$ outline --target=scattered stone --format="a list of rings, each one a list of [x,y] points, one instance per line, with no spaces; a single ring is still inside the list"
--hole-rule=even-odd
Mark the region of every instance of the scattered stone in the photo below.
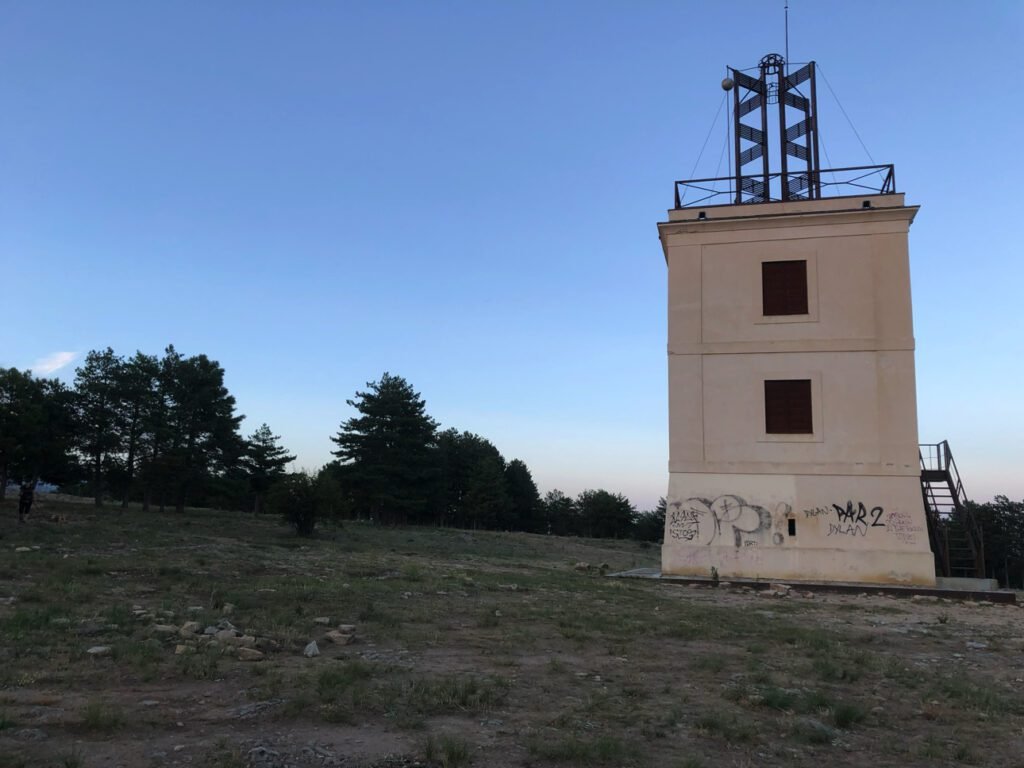
[[[771,583],[769,586],[769,590],[776,592],[781,592],[783,595],[789,592],[791,588],[789,585],[782,583]]]
[[[273,750],[268,749],[262,746],[257,746],[249,751],[248,754],[249,763],[254,764],[268,761],[279,757],[279,753]]]
[[[179,752],[185,749],[185,745],[181,744],[173,746],[173,751],[175,752]]]
[[[36,728],[24,728],[15,732],[15,737],[22,740],[31,741],[42,741],[48,738],[45,732]]]
[[[218,629],[223,630],[227,629],[234,630],[237,628],[230,622],[226,619],[221,618],[217,625]]]
[[[356,625],[350,624],[341,624],[337,626],[337,631],[346,634],[354,634],[356,630]]]
[[[107,656],[112,655],[112,650],[111,646],[101,645],[94,646],[87,649],[86,653],[94,657]]]
[[[199,613],[203,612],[204,608],[203,606],[190,606],[186,608],[186,612],[192,614]]]
[[[579,561],[574,565],[574,569],[578,571],[589,571],[591,567],[589,563],[583,561]]]
[[[216,626],[207,626],[203,631],[204,635],[212,636],[216,635],[219,630]]]
[[[238,634],[236,630],[232,628],[233,629],[219,629],[214,635],[215,639],[222,642],[226,642],[234,639]]]
[[[304,649],[303,654],[305,657],[310,658],[315,657],[320,655],[320,651],[316,642],[317,641],[312,641],[308,643]]]
[[[240,647],[238,650],[238,659],[245,661],[256,661],[264,658],[264,654],[260,651],[252,648]]]
[[[805,592],[803,596],[808,599],[814,599],[816,595],[812,592]]]
[[[225,615],[231,615],[234,611],[236,606],[231,603],[226,603],[222,606],[222,610]]]
[[[929,602],[931,603],[938,602],[938,596],[924,595],[918,594],[911,597],[912,602]]]
[[[29,547],[25,546],[15,547],[15,552],[21,553],[22,552],[30,552],[33,550]]]
[[[981,650],[986,649],[989,647],[987,643],[974,641],[966,641],[965,645],[969,649]]]
[[[194,652],[194,648],[192,646],[184,644],[177,644],[175,648],[175,655],[183,655],[188,654]]]
[[[331,625],[331,619],[328,617],[317,617],[313,620],[315,624],[327,626]]]
[[[256,648],[264,652],[275,652],[280,650],[280,644],[274,639],[267,637],[261,637],[256,640]]]
[[[352,634],[342,632],[339,630],[332,630],[326,633],[325,638],[332,643],[338,645],[347,645],[353,638]]]
[[[201,625],[197,622],[193,621],[188,621],[183,624],[179,631],[179,635],[184,638],[187,638],[199,633],[202,629]]]
[[[271,699],[241,706],[232,711],[232,716],[239,719],[244,719],[253,717],[265,711],[284,703],[284,699]]]
[[[165,635],[176,634],[178,631],[178,627],[172,624],[155,624],[152,629],[155,634]]]
[[[140,701],[140,706],[149,707],[158,706],[160,702],[156,700],[149,699]]]

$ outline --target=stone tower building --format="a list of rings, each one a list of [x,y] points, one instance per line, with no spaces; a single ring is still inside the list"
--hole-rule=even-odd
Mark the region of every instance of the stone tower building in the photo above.
[[[668,315],[670,475],[662,567],[665,574],[750,578],[934,585],[935,570],[922,497],[918,445],[908,232],[917,210],[895,191],[893,166],[821,170],[818,165],[814,62],[789,73],[780,56],[764,57],[754,77],[734,69],[722,86],[732,91],[735,174],[728,178],[677,182],[676,205],[658,227],[668,269]],[[771,149],[780,156],[778,171],[768,168]],[[769,121],[778,129],[770,142]]]

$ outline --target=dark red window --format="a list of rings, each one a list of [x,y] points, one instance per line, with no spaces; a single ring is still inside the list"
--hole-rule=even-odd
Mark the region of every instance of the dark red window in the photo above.
[[[797,380],[764,380],[765,404],[765,428],[767,434],[813,434],[811,383],[809,379]]]
[[[807,264],[804,260],[762,262],[762,287],[763,315],[768,316],[808,314]]]

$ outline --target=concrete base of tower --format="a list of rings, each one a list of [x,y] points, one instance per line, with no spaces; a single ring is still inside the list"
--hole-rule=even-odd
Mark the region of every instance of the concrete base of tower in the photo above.
[[[721,579],[736,578],[851,582],[932,586],[936,583],[934,558],[930,550],[919,479],[911,476],[791,475],[671,473],[662,559],[662,573],[685,576],[709,576],[714,568]]]

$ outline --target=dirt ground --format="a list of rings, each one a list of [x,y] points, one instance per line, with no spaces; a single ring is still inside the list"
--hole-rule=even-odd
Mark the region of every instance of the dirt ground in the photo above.
[[[204,510],[162,514],[47,501],[20,527],[11,500],[0,505],[0,766],[261,766],[444,766],[617,766],[695,768],[702,766],[1024,766],[1024,610],[1017,606],[789,592],[784,598],[726,586],[715,588],[603,577],[601,571],[658,565],[658,548],[636,543],[420,528],[382,529],[356,523],[327,527],[313,540],[298,539],[272,519]],[[319,655],[303,655],[314,641]]]

